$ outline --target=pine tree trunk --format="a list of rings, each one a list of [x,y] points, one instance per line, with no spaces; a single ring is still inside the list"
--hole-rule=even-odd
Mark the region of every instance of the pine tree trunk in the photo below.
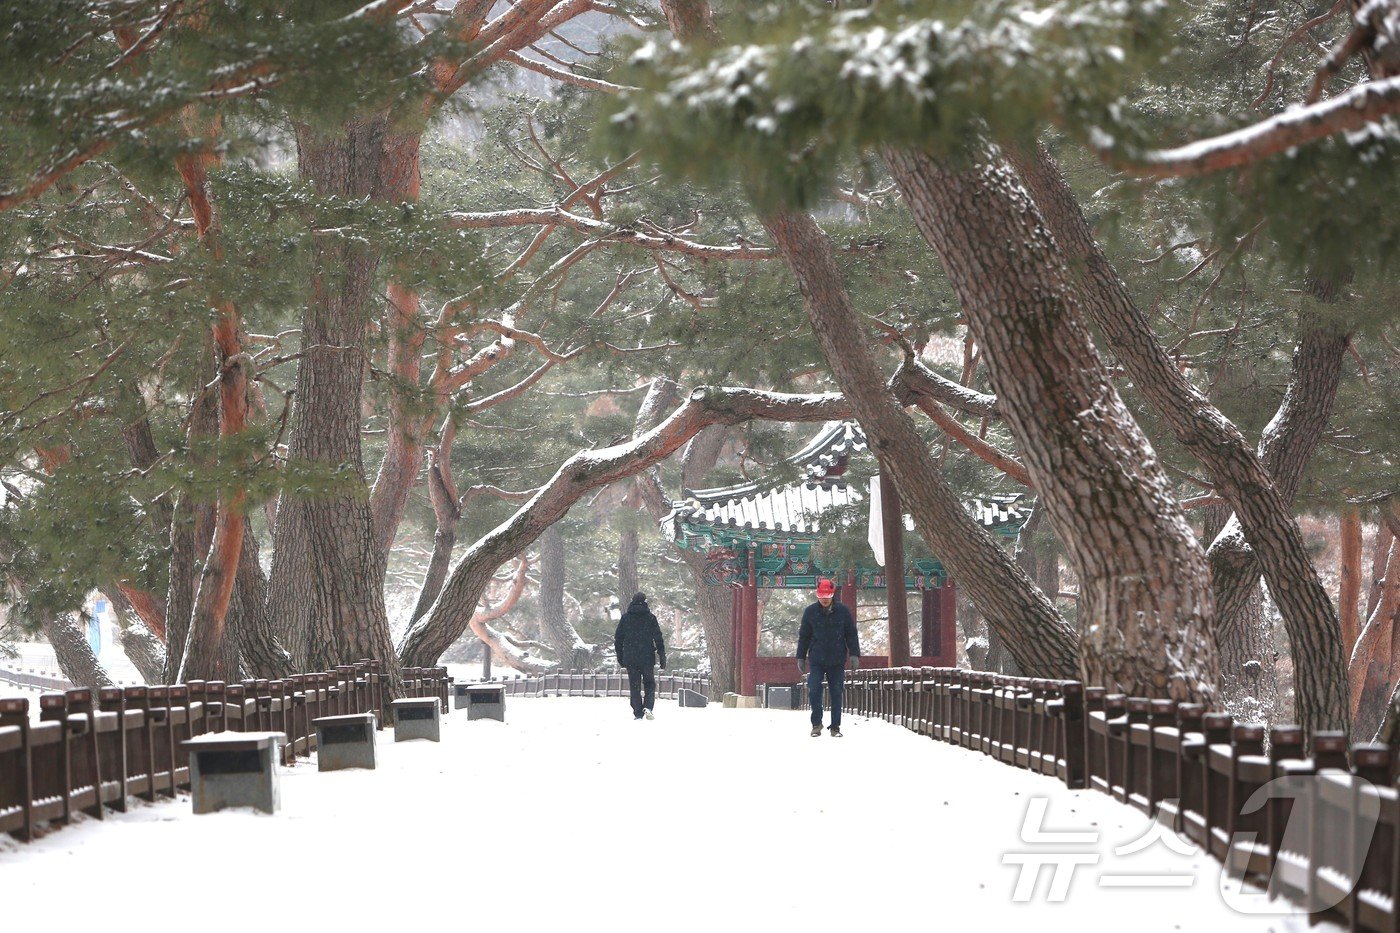
[[[1079,676],[1078,654],[1073,633],[1041,592],[996,542],[970,518],[959,499],[937,468],[913,422],[890,393],[866,341],[863,322],[855,312],[835,264],[829,240],[809,216],[796,212],[777,212],[762,218],[765,227],[796,277],[807,315],[830,367],[883,468],[888,469],[904,493],[905,505],[924,539],[954,575],[998,633],[1023,670],[1036,677],[1071,678]]]
[[[427,613],[440,592],[449,572],[452,551],[456,538],[456,531],[461,512],[450,476],[444,475],[450,471],[451,432],[445,431],[443,443],[439,445],[438,454],[428,469],[428,485],[435,518],[434,541],[428,568],[411,616],[411,626]]]
[[[1094,324],[1102,331],[1132,381],[1185,447],[1202,462],[1216,484],[1216,492],[1230,502],[1260,564],[1289,633],[1294,661],[1296,718],[1308,733],[1321,729],[1347,729],[1349,723],[1345,658],[1336,613],[1311,561],[1286,498],[1240,433],[1187,379],[1168,356],[1096,242],[1078,204],[1058,170],[1042,150],[1016,158],[1017,167],[1079,279],[1079,293]],[[1310,392],[1299,400],[1312,418],[1330,409],[1333,393]],[[1222,607],[1228,617],[1237,611],[1228,604]],[[1244,587],[1245,599],[1252,586]]]
[[[1363,737],[1370,735],[1385,711],[1383,705],[1387,696],[1391,694],[1400,678],[1400,665],[1396,662],[1400,639],[1396,632],[1400,627],[1400,540],[1392,543],[1382,596],[1359,637],[1350,665],[1350,687],[1353,709],[1356,716],[1356,736]]]
[[[164,683],[176,683],[184,657],[202,562],[207,555],[214,531],[215,510],[212,504],[196,500],[190,492],[182,492],[176,501],[170,530],[171,544],[167,606],[167,629]],[[203,391],[201,380],[195,387],[196,401],[190,416],[186,434],[190,447],[206,442],[217,433],[218,417],[217,403],[212,393]],[[197,456],[194,461],[196,468],[210,467],[208,458]]]
[[[85,633],[86,613],[66,615],[45,621],[42,625],[42,631],[52,647],[62,673],[74,686],[95,689],[114,684],[92,650]]]
[[[1340,554],[1338,607],[1343,649],[1349,657],[1359,634],[1360,624],[1358,603],[1361,589],[1362,564],[1362,526],[1359,506],[1347,502],[1343,507],[1339,518]]]
[[[691,574],[696,595],[695,606],[706,641],[707,656],[710,666],[711,688],[712,699],[720,699],[723,694],[737,689],[737,661],[733,651],[730,595],[727,588],[706,583],[704,579],[704,556],[687,550],[681,556]]]
[[[227,635],[228,609],[236,583],[246,521],[242,513],[247,494],[241,485],[221,493],[216,504],[211,544],[200,571],[200,579],[190,617],[190,628],[179,679],[233,680],[239,675],[237,643]],[[218,429],[220,441],[227,445],[242,438],[247,425],[250,357],[241,349],[241,319],[236,303],[214,290],[209,295],[210,307],[215,311],[211,334],[218,402]],[[208,169],[219,157],[206,149],[182,153],[176,157],[176,167],[184,184],[203,252],[216,267],[222,258],[221,225],[208,185]],[[200,136],[209,141],[219,137],[219,120],[199,121]],[[234,467],[246,467],[246,455],[235,454]]]
[[[419,319],[420,298],[416,290],[406,283],[411,270],[395,269],[388,282],[386,321],[389,338],[388,369],[392,377],[389,384],[388,438],[385,453],[369,495],[376,545],[386,561],[411,491],[416,482],[423,459],[425,441],[436,412],[431,406],[438,400],[424,400],[420,390],[421,358],[428,331]],[[421,186],[421,138],[418,134],[387,132],[384,138],[377,197],[393,205],[418,202]]]
[[[145,684],[160,684],[164,675],[165,653],[163,644],[149,629],[119,587],[113,586],[103,592],[111,603],[119,624],[118,642]]]
[[[737,669],[733,649],[731,608],[728,587],[716,586],[705,581],[705,557],[692,551],[679,551],[691,577],[694,596],[694,605],[705,639],[713,696],[716,700],[737,688]],[[713,426],[702,431],[686,445],[682,454],[681,473],[682,495],[699,486],[716,464],[726,439],[726,429],[721,426]],[[664,515],[653,512],[653,517],[659,521]]]
[[[540,576],[539,609],[541,639],[555,652],[561,670],[583,670],[592,668],[592,653],[589,646],[583,641],[568,620],[565,608],[565,587],[567,575],[567,557],[563,537],[558,524],[554,524],[540,538]]]
[[[638,564],[639,534],[637,527],[629,523],[620,533],[618,546],[616,595],[621,605],[626,606],[634,593],[640,592],[640,580]]]
[[[360,407],[377,253],[365,244],[322,238],[317,244],[312,294],[305,309],[289,457],[336,473],[334,490],[310,496],[285,492],[279,505],[269,586],[269,613],[297,665],[319,670],[362,657],[381,658],[394,681],[396,666],[383,595],[386,558],[376,544],[360,445]],[[381,115],[349,123],[328,137],[304,125],[297,130],[300,173],[320,196],[367,198],[378,192],[385,122]]]
[[[235,589],[228,613],[228,628],[230,637],[237,646],[242,668],[246,676],[265,679],[278,679],[296,672],[290,655],[280,643],[276,627],[268,611],[267,596],[268,581],[259,561],[259,546],[249,519],[244,517],[244,533]]]
[[[139,470],[146,470],[156,463],[161,454],[156,444],[146,406],[139,387],[124,379],[118,387],[117,396],[122,426],[121,431],[133,467]],[[163,535],[168,535],[173,515],[173,503],[170,495],[162,494],[150,502],[148,508],[152,529]]]
[[[1219,642],[1223,705],[1238,721],[1271,722],[1277,720],[1279,697],[1276,651],[1264,609],[1263,587],[1257,583],[1245,607],[1228,634],[1223,634]]]
[[[1306,318],[1300,322],[1301,333],[1293,355],[1289,385],[1279,409],[1262,434],[1258,450],[1259,460],[1269,473],[1285,503],[1293,502],[1304,470],[1324,433],[1341,376],[1342,363],[1348,340]],[[1236,513],[1213,539],[1207,553],[1212,570],[1221,638],[1227,637],[1259,581],[1261,566]]]
[[[1381,598],[1384,589],[1387,563],[1394,537],[1386,523],[1382,521],[1378,526],[1372,545],[1371,573],[1364,615],[1366,619],[1370,618]]]
[[[939,255],[968,318],[969,329],[983,350],[1001,414],[1011,431],[1050,518],[1080,580],[1082,664],[1088,681],[1133,695],[1201,702],[1214,698],[1219,682],[1208,565],[1151,447],[1117,393],[1073,301],[1063,260],[1032,202],[1010,171],[993,163],[953,171],[925,153],[901,150],[886,152],[886,160],[922,234]]]

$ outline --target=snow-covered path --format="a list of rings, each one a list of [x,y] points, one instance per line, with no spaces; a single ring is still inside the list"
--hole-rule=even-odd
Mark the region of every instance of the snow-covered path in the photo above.
[[[1272,919],[1235,913],[1217,893],[1219,867],[1205,856],[1174,854],[1161,839],[1134,854],[1114,855],[1114,849],[1141,839],[1150,826],[1141,815],[1096,793],[1067,791],[1061,784],[878,722],[848,716],[845,739],[808,737],[805,713],[761,710],[683,710],[663,701],[654,722],[635,722],[622,699],[510,699],[506,724],[446,716],[442,743],[395,743],[381,732],[379,770],[320,773],[305,763],[282,773],[282,811],[274,817],[243,811],[193,817],[186,797],[56,831],[29,846],[0,840],[0,889],[7,919],[121,930],[163,919],[184,928],[184,910],[158,907],[166,898],[219,905],[207,930],[306,927],[386,928],[419,919],[465,927],[487,922],[528,923],[532,929],[686,931],[832,929],[878,920],[878,928],[912,930],[1083,929],[1131,926],[1133,931],[1306,929],[1302,918]],[[1048,866],[1029,903],[1013,903],[1019,868],[1002,862],[1006,853],[1070,854],[1080,861],[1063,903],[1047,903]],[[1097,844],[1021,841],[1022,824],[1032,799],[1045,800],[1041,831],[1097,834]],[[1190,888],[1103,887],[1102,878],[1171,874],[1193,878]]]

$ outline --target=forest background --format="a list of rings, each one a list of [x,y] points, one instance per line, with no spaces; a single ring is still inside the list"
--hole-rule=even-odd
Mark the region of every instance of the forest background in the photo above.
[[[75,684],[106,682],[80,631],[95,591],[115,605],[131,657],[150,681],[278,675],[371,656],[413,666],[493,654],[521,672],[606,664],[615,603],[645,589],[672,639],[675,663],[710,669],[719,691],[732,685],[727,592],[703,583],[703,561],[670,545],[657,524],[689,489],[795,477],[783,462],[825,420],[857,418],[879,455],[852,466],[856,483],[884,465],[898,479],[920,534],[912,549],[940,554],[962,583],[965,661],[982,668],[1084,678],[1142,694],[1221,701],[1242,717],[1377,730],[1400,675],[1400,520],[1396,502],[1397,125],[1400,16],[1394,3],[884,3],[871,5],[584,2],[61,2],[44,18],[9,0],[0,5],[0,299],[0,551],[9,592],[0,645],[43,631]],[[1036,515],[1013,551],[976,537],[959,504],[978,494],[1031,491]],[[797,604],[776,596],[766,610],[768,651],[788,651]],[[863,557],[864,516],[851,514],[833,549]],[[872,650],[888,649],[878,607],[862,610]]]

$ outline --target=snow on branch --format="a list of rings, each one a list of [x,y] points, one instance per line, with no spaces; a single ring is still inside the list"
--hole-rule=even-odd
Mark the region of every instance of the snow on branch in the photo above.
[[[1099,148],[1099,155],[1115,167],[1141,175],[1160,178],[1196,176],[1255,163],[1298,146],[1340,133],[1352,132],[1371,127],[1381,129],[1386,122],[1391,132],[1400,131],[1387,117],[1400,112],[1400,77],[1365,83],[1322,103],[1291,109],[1248,127],[1173,149],[1150,152],[1138,158],[1126,158],[1110,148]]]
[[[527,58],[518,52],[512,51],[505,56],[506,60],[527,69],[562,82],[607,93],[617,93],[635,88],[580,74],[574,71]]]
[[[478,602],[498,567],[522,552],[587,492],[636,474],[664,460],[707,426],[718,424],[732,425],[758,419],[794,422],[817,422],[850,417],[850,405],[839,393],[803,394],[774,393],[744,388],[701,387],[692,392],[688,399],[657,427],[626,442],[599,449],[580,452],[566,460],[553,477],[519,511],[469,547],[455,566],[435,604],[407,631],[398,649],[403,664],[418,665],[421,658],[433,662],[467,629]]]
[[[915,357],[908,355],[890,380],[890,389],[902,400],[912,397],[925,397],[966,414],[983,417],[999,417],[996,396],[979,392],[944,377],[925,366]]]
[[[455,228],[483,229],[528,226],[554,227],[563,226],[605,242],[625,243],[646,249],[681,253],[703,259],[730,259],[753,260],[774,258],[777,254],[773,249],[742,242],[732,245],[718,245],[701,243],[656,228],[656,232],[648,233],[626,226],[617,225],[576,214],[559,207],[525,208],[486,212],[454,212],[447,215],[448,225]]]

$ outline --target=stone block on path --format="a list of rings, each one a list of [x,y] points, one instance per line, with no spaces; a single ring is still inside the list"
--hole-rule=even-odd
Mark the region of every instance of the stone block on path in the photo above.
[[[396,742],[417,739],[425,739],[436,742],[440,741],[440,706],[436,697],[425,697],[423,698],[407,698],[392,701],[391,708]]]
[[[798,688],[794,685],[767,685],[764,695],[766,707],[772,709],[791,710],[798,709]]]
[[[472,684],[466,688],[468,720],[488,719],[505,722],[505,689],[503,684]]]
[[[681,688],[678,693],[679,706],[683,708],[703,708],[707,707],[709,700],[707,696],[703,694],[688,688]]]
[[[373,712],[355,714],[317,718],[313,721],[317,732],[317,759],[319,771],[331,771],[351,768],[376,769],[375,744],[376,718]]]
[[[180,743],[188,751],[193,813],[205,814],[233,807],[250,807],[266,813],[276,813],[280,805],[279,779],[276,762],[279,747],[287,741],[282,732],[221,732],[198,736]]]

